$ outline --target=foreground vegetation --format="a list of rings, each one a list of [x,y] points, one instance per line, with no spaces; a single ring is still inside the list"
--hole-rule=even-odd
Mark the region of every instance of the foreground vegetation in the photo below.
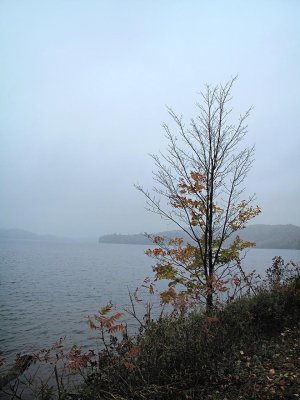
[[[140,320],[140,332],[133,337],[128,334],[126,324],[121,322],[121,313],[115,312],[110,304],[106,306],[90,322],[91,328],[98,330],[103,342],[103,349],[99,352],[90,351],[85,353],[79,348],[75,346],[66,354],[61,341],[55,344],[52,349],[44,349],[38,354],[32,355],[35,360],[34,368],[40,368],[41,362],[46,363],[52,379],[42,379],[32,368],[3,391],[11,398],[30,399],[132,400],[137,399],[211,399],[215,400],[234,399],[295,399],[300,397],[300,283],[299,266],[292,263],[285,266],[281,258],[276,258],[271,269],[267,270],[267,280],[260,285],[252,296],[243,296],[215,309],[209,316],[206,312],[173,309],[173,312],[152,321],[146,315],[144,320]],[[76,378],[71,386],[72,377],[74,373]],[[78,380],[79,374],[82,378],[80,386]]]
[[[176,318],[170,317],[151,323],[145,333],[137,338],[135,343],[124,337],[120,342],[112,341],[110,347],[100,355],[100,370],[90,377],[79,394],[82,399],[248,399],[281,399],[296,398],[300,396],[300,280],[298,278],[287,284],[274,287],[270,290],[262,289],[253,297],[240,299],[227,306],[212,317],[208,317],[204,314],[194,313]]]

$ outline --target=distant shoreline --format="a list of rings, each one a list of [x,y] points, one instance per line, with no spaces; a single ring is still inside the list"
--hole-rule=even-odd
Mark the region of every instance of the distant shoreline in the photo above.
[[[267,225],[258,224],[254,225],[250,225],[243,230],[235,233],[245,240],[255,242],[258,249],[289,249],[300,250],[300,227],[293,225]],[[124,244],[131,244],[150,245],[153,243],[144,234],[140,233],[141,234],[130,234],[126,235],[122,234],[113,234],[101,236],[98,240],[99,243]],[[166,237],[171,239],[175,237],[181,237],[184,241],[188,242],[188,236],[179,230],[168,231],[156,233],[157,235]]]

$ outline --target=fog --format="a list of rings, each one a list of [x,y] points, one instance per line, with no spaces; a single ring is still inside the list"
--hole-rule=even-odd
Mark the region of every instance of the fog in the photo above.
[[[153,162],[148,154],[165,150],[166,144],[161,123],[170,121],[165,106],[170,106],[187,120],[196,114],[195,104],[205,83],[217,84],[239,75],[233,90],[233,107],[237,114],[254,105],[249,121],[249,130],[245,143],[256,146],[255,162],[246,182],[247,192],[255,194],[262,211],[255,223],[300,225],[299,203],[300,199],[299,171],[300,147],[299,93],[300,85],[300,5],[299,1],[147,1],[97,1],[87,0],[27,1],[1,0],[0,8],[0,228],[21,228],[42,234],[46,233],[74,237],[96,237],[105,233],[135,233],[168,229],[166,222],[145,210],[145,198],[133,187],[136,182],[152,189]]]

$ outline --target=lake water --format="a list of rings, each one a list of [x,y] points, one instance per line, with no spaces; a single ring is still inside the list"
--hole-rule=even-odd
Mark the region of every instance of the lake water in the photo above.
[[[146,276],[152,276],[151,266],[154,261],[144,255],[144,250],[150,246],[88,243],[77,243],[30,241],[0,241],[0,350],[10,364],[18,352],[24,353],[37,350],[45,346],[49,346],[62,336],[66,336],[67,343],[83,344],[94,347],[95,335],[88,327],[87,316],[93,315],[110,300],[122,307],[129,303],[128,289],[133,290],[140,284]],[[300,261],[300,250],[277,250],[251,249],[244,260],[247,269],[255,268],[258,272],[262,272],[271,265],[272,258],[278,254],[286,260]]]

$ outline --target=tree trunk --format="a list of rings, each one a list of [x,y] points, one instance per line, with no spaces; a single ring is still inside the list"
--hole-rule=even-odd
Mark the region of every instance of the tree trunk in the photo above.
[[[206,313],[207,315],[211,315],[213,311],[213,286],[211,282],[209,283],[208,284],[208,290],[206,300]]]

